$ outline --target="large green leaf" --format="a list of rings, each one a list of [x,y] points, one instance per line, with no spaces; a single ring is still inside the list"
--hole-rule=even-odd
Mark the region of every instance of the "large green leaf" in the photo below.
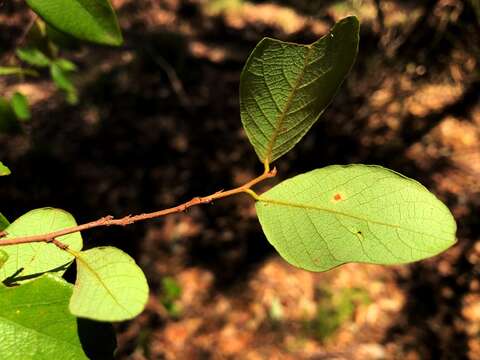
[[[12,174],[11,173],[10,169],[1,162],[0,163],[0,176],[4,176]]]
[[[54,244],[42,242],[5,246],[1,248],[9,255],[9,259],[0,271],[0,281],[13,276],[18,281],[30,278],[45,272],[54,271],[58,274],[62,274],[75,257],[65,251],[60,249]],[[59,209],[49,208],[42,208],[28,212],[16,220],[5,229],[7,233],[6,237],[0,238],[0,242],[6,239],[50,233],[68,227],[76,226],[76,222],[72,215],[65,211]],[[73,250],[80,250],[82,247],[82,238],[79,232],[59,237],[56,239],[69,246]]]
[[[303,137],[329,104],[352,66],[357,53],[359,37],[359,23],[355,17],[347,17],[336,24],[330,33],[310,45],[301,45],[265,38],[256,47],[250,56],[242,72],[240,87],[240,102],[242,122],[248,137],[261,161],[270,163],[288,152]]]
[[[93,358],[112,359],[114,346],[112,329],[102,324],[96,324],[87,328],[83,323],[78,321],[68,310],[68,303],[72,293],[72,285],[57,277],[49,275],[45,275],[24,285],[9,288],[0,285],[0,358],[11,360],[48,360],[53,359],[72,360]],[[103,351],[99,354],[94,354],[95,349],[85,346],[92,343],[91,337],[96,337],[97,342],[96,347]]]
[[[114,11],[109,1],[105,0],[26,0],[29,6],[50,25],[59,30],[80,39],[107,45],[120,45],[123,40]]]
[[[139,314],[144,309],[148,296],[148,284],[142,271],[131,257],[119,249],[112,247],[96,247],[76,254],[77,268],[77,278],[70,304],[70,310],[74,315],[101,321],[120,321],[132,318]]]
[[[357,262],[380,264],[395,264],[412,262],[438,254],[454,244],[455,240],[456,224],[448,208],[419,183],[390,170],[377,166],[356,165],[344,166],[335,165],[315,170],[295,177],[283,182],[261,195],[256,205],[257,213],[263,229],[269,241],[287,261],[296,266],[313,271],[324,271],[344,263]]]

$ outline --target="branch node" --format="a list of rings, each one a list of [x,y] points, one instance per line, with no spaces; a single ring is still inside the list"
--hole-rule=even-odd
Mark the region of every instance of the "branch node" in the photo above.
[[[102,223],[109,225],[108,222],[109,222],[115,218],[111,215],[108,215],[101,218],[101,220]]]
[[[129,225],[135,222],[132,218],[132,215],[130,214],[120,219],[120,225],[124,226]]]

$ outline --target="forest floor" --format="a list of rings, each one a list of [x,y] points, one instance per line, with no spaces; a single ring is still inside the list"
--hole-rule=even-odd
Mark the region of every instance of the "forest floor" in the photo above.
[[[480,88],[478,23],[469,7],[461,1],[421,2],[382,1],[380,17],[375,1],[326,1],[316,7],[309,1],[298,1],[294,7],[286,1],[248,3],[243,1],[114,0],[126,42],[120,49],[86,46],[65,53],[81,67],[75,80],[80,92],[80,103],[70,107],[45,76],[35,80],[0,79],[1,96],[21,90],[32,104],[33,119],[22,135],[0,136],[0,158],[11,166],[14,175],[1,182],[2,211],[12,219],[34,207],[53,206],[71,211],[80,223],[109,214],[120,216],[170,207],[191,198],[240,185],[263,171],[242,129],[239,113],[238,86],[242,65],[257,42],[265,36],[308,44],[326,33],[335,21],[351,13],[358,15],[362,24],[358,61],[333,103],[303,141],[276,165],[280,174],[258,191],[296,174],[331,164],[362,163],[383,165],[420,181],[449,206],[458,223],[458,244],[440,256],[411,265],[386,267],[351,263],[325,273],[312,273],[290,266],[275,253],[262,234],[251,198],[241,195],[158,220],[119,229],[102,229],[84,234],[86,245],[113,244],[133,254],[149,279],[151,294],[146,310],[136,319],[118,325],[118,359],[480,359],[480,135]],[[0,40],[13,44],[30,15],[17,0],[0,12]]]

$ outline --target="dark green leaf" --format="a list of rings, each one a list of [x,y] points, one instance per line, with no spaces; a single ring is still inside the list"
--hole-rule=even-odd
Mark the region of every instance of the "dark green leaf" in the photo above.
[[[92,357],[92,340],[96,338],[96,347],[111,351],[102,355],[101,359],[112,359],[112,330],[110,326],[91,324],[86,324],[82,321],[77,323],[77,319],[69,312],[68,307],[69,300],[72,294],[72,286],[60,278],[49,275],[45,275],[21,286],[9,287],[0,286],[0,359],[16,360],[59,359],[77,360],[90,358],[97,359],[101,357]]]
[[[0,97],[0,133],[8,133],[10,134],[19,132],[21,129],[14,112],[8,100],[4,98]]]
[[[6,217],[1,213],[0,214],[0,231],[2,231],[6,229],[10,224]]]

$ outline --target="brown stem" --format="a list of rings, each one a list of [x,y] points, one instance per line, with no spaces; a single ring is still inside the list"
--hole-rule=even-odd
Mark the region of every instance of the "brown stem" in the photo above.
[[[13,49],[7,53],[2,61],[2,63],[8,64],[12,58],[15,53],[15,49],[20,48],[18,47],[22,46],[26,39],[28,34],[34,25],[38,17],[33,11],[30,11],[30,17],[29,21],[27,25],[20,36],[16,41]]]
[[[196,197],[184,203],[174,207],[150,213],[146,213],[132,216],[128,215],[122,218],[116,219],[109,215],[101,218],[95,221],[49,233],[37,235],[13,238],[11,239],[0,240],[0,246],[14,245],[37,242],[51,242],[61,249],[65,250],[69,247],[56,239],[58,237],[73,233],[82,231],[93,228],[104,226],[113,226],[111,225],[125,226],[136,222],[160,217],[175,213],[182,212],[191,207],[196,205],[209,203],[217,199],[228,197],[240,193],[247,193],[256,198],[256,196],[250,189],[250,188],[266,179],[274,177],[277,173],[275,167],[270,171],[265,171],[263,174],[241,186],[227,191],[222,190],[210,195],[202,197]]]

